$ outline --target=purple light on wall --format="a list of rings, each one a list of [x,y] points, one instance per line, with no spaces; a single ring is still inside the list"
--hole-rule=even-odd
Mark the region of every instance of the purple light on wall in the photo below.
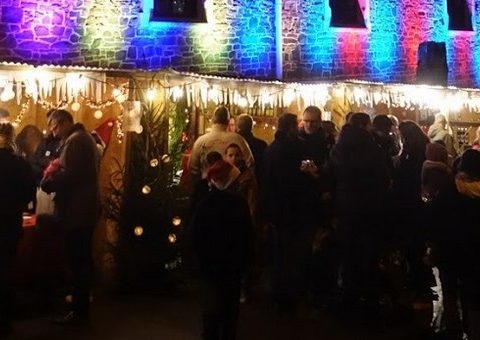
[[[79,18],[80,11],[75,9],[76,0],[60,0],[40,1],[34,2],[21,0],[18,5],[1,6],[2,18],[2,24],[6,26],[7,36],[0,44],[9,49],[10,53],[13,58],[17,57],[25,61],[39,60],[45,63],[62,64],[69,63],[70,58],[66,58],[65,53],[70,53],[75,51],[75,43],[79,41],[80,35],[74,29]]]

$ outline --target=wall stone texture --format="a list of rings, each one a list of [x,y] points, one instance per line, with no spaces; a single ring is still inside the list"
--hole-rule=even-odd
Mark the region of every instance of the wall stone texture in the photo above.
[[[35,65],[51,64],[60,65],[74,65],[123,69],[157,70],[167,67],[185,71],[244,77],[274,78],[276,61],[275,32],[275,0],[210,0],[213,10],[209,24],[150,22],[147,0],[0,0],[0,61],[23,62]],[[480,37],[477,32],[463,33],[449,32],[446,11],[446,0],[359,0],[365,15],[367,29],[337,29],[329,27],[327,0],[282,0],[283,70],[285,80],[337,80],[353,78],[374,81],[411,83],[415,81],[418,45],[423,41],[446,41],[450,85],[480,87]],[[480,26],[480,10],[475,9],[473,19],[474,27]],[[480,0],[467,0],[472,7],[480,7]]]

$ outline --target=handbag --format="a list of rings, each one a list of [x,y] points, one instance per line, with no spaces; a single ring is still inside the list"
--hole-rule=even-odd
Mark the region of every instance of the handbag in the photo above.
[[[53,216],[55,212],[55,205],[54,201],[55,193],[51,193],[49,194],[45,192],[40,188],[37,188],[36,197],[36,206],[35,213],[37,217],[42,215]]]

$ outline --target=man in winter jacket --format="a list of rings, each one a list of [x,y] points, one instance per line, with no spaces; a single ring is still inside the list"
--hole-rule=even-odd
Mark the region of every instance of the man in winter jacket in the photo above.
[[[63,109],[53,112],[49,120],[49,127],[54,136],[61,139],[59,150],[58,169],[53,164],[46,169],[44,178],[41,184],[42,189],[48,193],[55,192],[55,206],[57,214],[65,235],[66,247],[68,262],[73,275],[72,310],[65,317],[56,321],[60,323],[82,323],[88,320],[90,288],[92,279],[92,266],[91,243],[92,234],[98,218],[100,209],[98,176],[99,172],[99,154],[95,142],[90,133],[86,131],[82,124],[74,124],[72,115]]]
[[[313,161],[318,168],[323,166],[326,160],[327,156],[325,133],[321,126],[321,110],[315,106],[308,106],[304,111],[302,119],[302,126],[299,131],[299,138],[304,141],[306,153],[306,158]]]
[[[245,140],[249,146],[253,155],[255,163],[255,173],[257,181],[258,182],[260,178],[261,168],[262,163],[263,165],[263,159],[267,144],[266,142],[260,139],[255,137],[252,132],[253,124],[253,120],[251,116],[247,114],[240,114],[237,119],[237,133],[241,135]]]
[[[249,168],[253,168],[254,164],[254,161],[252,153],[248,145],[242,136],[233,132],[228,132],[227,130],[230,118],[230,114],[227,108],[222,106],[215,110],[213,118],[213,126],[211,131],[201,136],[195,141],[189,161],[190,183],[191,187],[194,188],[199,180],[206,175],[205,174],[208,167],[206,159],[207,154],[213,151],[223,154],[228,145],[234,143],[240,146],[246,163]]]
[[[298,130],[297,115],[286,113],[279,117],[277,130],[274,141],[267,149],[264,161],[264,212],[266,220],[272,227],[274,254],[274,270],[273,285],[274,297],[281,313],[294,311],[296,306],[305,295],[307,283],[306,263],[311,251],[312,239],[318,220],[318,198],[313,179],[309,173],[302,171],[302,162],[305,158],[305,151],[303,142],[298,138]]]
[[[32,201],[35,193],[35,183],[32,169],[26,161],[15,155],[12,147],[13,139],[13,128],[11,124],[7,123],[0,123],[0,171],[0,339],[9,334],[12,330],[11,320],[12,316],[11,281],[11,272],[16,252],[17,245],[22,231],[22,213],[28,202]]]

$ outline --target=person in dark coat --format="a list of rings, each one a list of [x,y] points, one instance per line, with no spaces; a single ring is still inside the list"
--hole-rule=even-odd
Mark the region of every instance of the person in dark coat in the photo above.
[[[191,225],[192,238],[194,251],[197,256],[202,282],[203,318],[203,329],[202,338],[206,340],[234,340],[236,335],[241,283],[250,256],[253,227],[247,202],[238,192],[229,190],[230,185],[235,182],[240,173],[237,169],[222,159],[218,159],[210,167],[207,172],[211,190],[197,206]]]
[[[59,138],[55,137],[50,130],[42,139],[30,161],[32,166],[34,170],[37,181],[38,187],[43,176],[43,172],[46,168],[50,162],[57,158],[57,150],[59,146],[60,140]],[[48,126],[51,114],[56,110],[52,109],[46,113],[47,124]]]
[[[250,148],[254,158],[255,164],[255,174],[258,183],[261,177],[261,167],[263,163],[263,159],[267,144],[266,142],[254,136],[252,131],[253,127],[253,119],[250,115],[246,114],[242,114],[238,116],[236,124],[237,128],[237,133],[241,135],[245,140]]]
[[[0,171],[0,339],[7,335],[12,331],[12,279],[12,268],[16,253],[17,245],[22,233],[22,213],[29,202],[33,200],[35,191],[35,185],[33,172],[28,162],[16,155],[13,149],[13,139],[14,131],[13,126],[9,123],[0,123]]]
[[[433,302],[432,324],[432,331],[436,334],[442,333],[448,338],[455,338],[454,334],[461,335],[460,319],[456,302],[459,297],[458,280],[458,267],[456,258],[458,254],[455,250],[452,254],[452,248],[456,248],[455,235],[458,231],[455,221],[456,212],[453,208],[458,200],[458,195],[456,191],[453,174],[448,164],[449,157],[447,149],[439,143],[428,143],[426,149],[426,158],[422,168],[422,199],[424,203],[424,222],[426,230],[427,243],[426,253],[424,257],[424,262],[432,267],[432,271],[437,284],[433,289],[438,296]]]
[[[309,172],[303,170],[302,163],[305,159],[305,152],[302,141],[298,137],[298,130],[297,115],[286,113],[279,117],[277,131],[273,143],[268,146],[265,156],[263,179],[264,187],[264,212],[266,220],[270,225],[273,238],[273,290],[274,298],[280,313],[293,311],[298,304],[305,296],[307,285],[307,265],[312,247],[313,237],[318,221],[318,197],[315,184]]]
[[[455,229],[456,239],[460,239],[459,246],[451,250],[451,253],[457,252],[460,256],[456,266],[460,269],[460,280],[461,284],[464,327],[470,339],[480,339],[480,231],[478,214],[480,210],[480,151],[472,149],[464,152],[459,165],[459,171],[455,178],[456,187],[460,195],[460,197],[455,208],[459,212],[456,216],[455,223]]]
[[[393,158],[399,154],[400,150],[400,146],[397,142],[397,139],[394,134],[392,130],[394,124],[392,120],[386,115],[377,115],[373,120],[373,133],[376,141],[380,147],[383,152],[388,165],[390,173],[393,174]]]
[[[421,261],[423,254],[425,239],[425,227],[422,220],[423,216],[423,210],[421,177],[423,164],[426,158],[426,146],[430,141],[419,125],[412,121],[404,121],[399,124],[400,137],[403,145],[401,153],[396,159],[391,192],[392,196],[393,212],[395,216],[393,228],[395,234],[390,236],[398,245],[408,260],[410,267],[410,287],[423,298],[430,294],[430,274]]]
[[[349,124],[344,125],[340,133],[338,141],[331,153],[327,169],[333,179],[335,211],[340,222],[336,237],[338,242],[341,285],[341,289],[346,303],[356,303],[361,299],[376,300],[378,276],[377,270],[378,256],[378,241],[381,230],[381,220],[377,216],[377,211],[382,211],[384,201],[389,183],[389,178],[385,158],[370,132],[371,124],[369,116],[364,113],[356,113],[351,116]]]
[[[327,149],[325,133],[321,125],[321,110],[315,106],[309,106],[303,111],[302,126],[299,131],[299,138],[304,141],[305,146],[306,158],[313,161],[318,168],[323,167],[327,157]]]
[[[61,323],[80,323],[88,321],[89,311],[89,301],[93,267],[92,266],[91,242],[93,231],[98,219],[100,210],[99,189],[98,177],[99,173],[99,160],[100,156],[95,143],[90,133],[86,131],[82,124],[74,124],[72,115],[63,109],[52,112],[49,122],[49,127],[54,136],[61,139],[59,150],[59,158],[52,162],[45,171],[41,186],[42,190],[48,193],[55,192],[55,208],[59,223],[64,231],[68,263],[72,272],[73,288],[72,311],[57,321]]]

